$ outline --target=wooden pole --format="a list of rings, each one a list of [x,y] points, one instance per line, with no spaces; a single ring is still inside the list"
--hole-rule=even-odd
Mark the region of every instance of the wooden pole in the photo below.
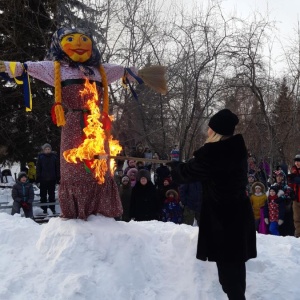
[[[124,156],[111,156],[107,155],[103,154],[105,155],[96,155],[95,154],[94,159],[107,159],[124,160],[128,160],[141,161],[145,162],[160,163],[165,163],[172,162],[169,160],[162,160],[158,159],[142,158],[138,157]]]

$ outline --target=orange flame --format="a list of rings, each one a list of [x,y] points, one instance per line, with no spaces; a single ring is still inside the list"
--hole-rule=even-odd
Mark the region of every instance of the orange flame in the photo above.
[[[112,176],[115,166],[115,162],[111,160],[108,167],[107,159],[95,159],[95,156],[99,155],[103,155],[113,156],[118,154],[122,149],[118,141],[113,139],[109,131],[105,131],[101,122],[101,116],[99,104],[97,88],[95,83],[91,84],[88,80],[86,80],[84,89],[80,93],[81,97],[87,99],[85,108],[89,113],[84,121],[86,126],[83,130],[85,137],[83,142],[78,147],[64,151],[63,155],[66,161],[70,163],[78,163],[78,161],[84,161],[91,170],[98,183],[101,184],[105,182],[105,175],[109,168]],[[113,120],[112,116],[109,116],[110,120]]]

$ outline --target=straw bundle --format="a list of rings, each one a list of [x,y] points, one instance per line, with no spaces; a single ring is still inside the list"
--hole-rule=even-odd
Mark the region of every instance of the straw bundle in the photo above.
[[[145,84],[157,92],[163,94],[164,96],[167,92],[167,82],[165,77],[166,73],[166,67],[158,65],[147,67],[146,67],[138,71],[138,76],[143,80]]]

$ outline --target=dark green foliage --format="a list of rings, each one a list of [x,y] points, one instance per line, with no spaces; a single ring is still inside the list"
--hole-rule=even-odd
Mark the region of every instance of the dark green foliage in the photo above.
[[[100,40],[101,30],[96,30],[97,23],[93,16],[97,11],[85,5],[83,1],[71,0],[11,0],[0,2],[0,60],[25,62],[43,60],[49,46],[51,37],[54,31],[61,26],[82,27],[98,33],[97,40]],[[50,112],[54,101],[53,88],[40,81],[32,79],[31,86],[33,101],[33,112],[25,112],[23,93],[23,87],[12,82],[8,84],[4,78],[0,77],[0,163],[19,161],[23,164],[34,159],[44,143],[50,143],[55,151],[59,152],[60,144],[60,129],[52,123]]]
[[[0,90],[0,145],[5,147],[6,151],[0,154],[0,163],[18,161],[24,163],[34,159],[40,150],[40,146],[46,142],[52,143],[54,149],[59,151],[59,140],[60,130],[51,124],[50,115],[50,110],[53,102],[53,98],[48,92],[50,88],[43,83],[36,81],[32,82],[31,85],[33,100],[33,112],[26,112],[24,106],[23,87],[12,82],[9,84],[5,84],[5,80],[1,79]],[[0,41],[1,55],[0,59],[8,61],[18,61],[23,62],[28,61],[43,60],[47,49],[48,42],[55,27],[50,15],[54,10],[57,1],[46,1],[32,0],[28,1],[20,0],[13,0],[9,1],[1,1],[0,6],[1,15],[0,26],[1,37]]]

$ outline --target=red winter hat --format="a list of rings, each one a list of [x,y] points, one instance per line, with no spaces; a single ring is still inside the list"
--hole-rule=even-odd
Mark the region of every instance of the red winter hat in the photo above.
[[[170,177],[166,177],[168,178],[164,178],[163,182],[166,181],[168,181],[169,185],[172,181]]]

